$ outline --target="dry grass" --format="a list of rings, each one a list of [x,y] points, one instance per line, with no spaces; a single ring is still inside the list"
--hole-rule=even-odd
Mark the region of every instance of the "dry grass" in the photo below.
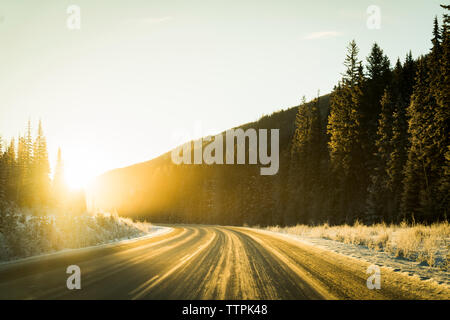
[[[326,224],[318,226],[313,226],[299,225],[291,227],[267,227],[266,230],[297,235],[306,237],[321,238],[333,240],[348,244],[359,245],[365,246],[373,250],[386,252],[396,257],[404,258],[425,264],[442,268],[448,270],[449,263],[450,231],[450,226],[448,222],[438,223],[430,225],[415,224],[411,225],[404,222],[399,225],[387,225],[383,223],[369,226],[357,222],[353,225],[330,226]]]

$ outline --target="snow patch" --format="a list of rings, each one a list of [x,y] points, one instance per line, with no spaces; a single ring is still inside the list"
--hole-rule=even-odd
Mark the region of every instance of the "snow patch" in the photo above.
[[[437,267],[429,267],[426,263],[413,261],[399,257],[395,257],[385,252],[372,250],[366,246],[360,245],[348,244],[332,240],[314,237],[301,236],[282,232],[277,232],[259,229],[255,229],[261,232],[298,241],[305,244],[314,246],[340,254],[364,261],[373,264],[390,269],[395,272],[402,273],[419,279],[423,281],[432,281],[441,285],[450,286],[450,273]]]

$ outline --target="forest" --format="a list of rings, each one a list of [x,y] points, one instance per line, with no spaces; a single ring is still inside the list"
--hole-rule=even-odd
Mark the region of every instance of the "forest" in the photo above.
[[[84,191],[79,190],[69,190],[66,184],[64,176],[64,166],[61,149],[58,150],[55,168],[53,176],[51,174],[46,138],[44,134],[43,126],[41,121],[38,122],[37,130],[33,130],[31,121],[28,121],[26,128],[25,133],[17,138],[17,142],[13,137],[8,143],[0,137],[0,208],[2,213],[8,207],[36,209],[36,211],[44,211],[47,209],[66,211],[73,213],[80,213],[86,210]],[[33,131],[37,132],[33,136]]]
[[[49,253],[65,249],[79,248],[101,244],[120,239],[124,239],[146,235],[152,226],[146,223],[136,223],[131,220],[119,217],[115,214],[94,212],[87,214],[84,190],[72,190],[67,187],[64,176],[64,165],[61,149],[58,149],[57,157],[53,175],[51,175],[47,147],[47,143],[42,124],[40,120],[36,131],[29,120],[24,134],[19,136],[17,142],[14,138],[7,144],[1,145],[0,172],[0,262]]]

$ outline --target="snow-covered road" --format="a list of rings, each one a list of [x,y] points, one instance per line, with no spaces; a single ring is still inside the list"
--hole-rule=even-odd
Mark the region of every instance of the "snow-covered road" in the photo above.
[[[450,299],[450,292],[444,286],[415,279],[382,267],[380,290],[368,288],[366,271],[370,263],[341,255],[322,248],[277,235],[246,228],[192,225],[174,225],[169,232],[151,238],[132,241],[74,252],[44,260],[36,260],[0,266],[0,299],[7,299]],[[81,270],[81,290],[68,290],[66,286],[66,268],[70,265],[78,265]]]

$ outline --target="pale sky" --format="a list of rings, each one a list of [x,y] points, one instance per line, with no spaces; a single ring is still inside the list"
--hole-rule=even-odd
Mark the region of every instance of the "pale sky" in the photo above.
[[[441,16],[440,0],[353,0],[330,1],[282,0],[173,1],[125,0],[1,0],[0,8],[0,136],[8,139],[25,131],[26,122],[31,119],[35,127],[41,118],[48,141],[50,161],[54,164],[58,146],[62,147],[69,183],[80,186],[89,179],[107,170],[149,160],[181,143],[180,133],[186,132],[195,137],[214,133],[257,119],[262,115],[297,105],[303,95],[311,99],[320,88],[322,94],[329,93],[340,77],[347,43],[355,38],[361,50],[360,57],[365,59],[373,42],[378,42],[394,63],[399,55],[402,59],[410,48],[414,57],[428,52],[434,15]],[[67,29],[68,5],[78,5],[81,10],[81,30]],[[381,29],[367,28],[367,7],[377,5],[381,11]]]

